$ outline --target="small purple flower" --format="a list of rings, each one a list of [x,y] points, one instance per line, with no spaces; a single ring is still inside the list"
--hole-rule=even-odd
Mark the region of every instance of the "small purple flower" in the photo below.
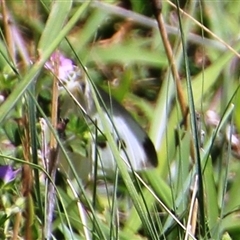
[[[0,167],[0,178],[4,183],[8,183],[12,181],[16,178],[16,176],[21,170],[22,169],[13,170],[13,168],[9,165],[3,165],[1,166]]]
[[[54,71],[54,63],[58,61],[59,61],[58,77],[62,80],[64,80],[68,77],[69,73],[70,72],[74,71],[74,65],[72,60],[66,57],[60,53],[53,53],[51,57],[50,56],[50,61],[47,62],[45,66],[48,69],[52,71]]]

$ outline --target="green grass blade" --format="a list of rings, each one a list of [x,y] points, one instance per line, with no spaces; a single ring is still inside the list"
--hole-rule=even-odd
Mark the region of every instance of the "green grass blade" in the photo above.
[[[41,52],[48,48],[49,44],[53,42],[59,34],[61,31],[66,21],[71,9],[72,4],[72,0],[67,0],[69,1],[53,1],[52,4],[50,13],[47,20],[46,25],[42,34],[40,40],[38,44],[38,50]]]

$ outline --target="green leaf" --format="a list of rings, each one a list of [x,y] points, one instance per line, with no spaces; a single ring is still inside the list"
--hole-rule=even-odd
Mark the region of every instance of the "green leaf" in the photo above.
[[[72,0],[67,0],[69,1],[53,1],[53,2],[49,16],[45,27],[38,44],[38,50],[41,52],[48,48],[49,44],[53,42],[59,34],[59,33],[62,29],[64,25],[65,24],[71,9],[72,4]]]

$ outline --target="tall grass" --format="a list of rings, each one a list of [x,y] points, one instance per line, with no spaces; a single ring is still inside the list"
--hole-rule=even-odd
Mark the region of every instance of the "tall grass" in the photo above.
[[[167,39],[162,38],[162,31],[158,26],[151,3],[143,1],[129,1],[130,5],[117,6],[117,1],[27,1],[1,1],[0,78],[0,135],[1,165],[10,165],[22,172],[11,182],[2,181],[0,203],[0,239],[198,239],[238,239],[240,235],[239,207],[240,197],[238,193],[240,170],[240,142],[238,134],[240,130],[239,79],[238,7],[239,2],[211,1],[176,2],[164,1],[161,14],[167,34]],[[121,159],[118,147],[111,134],[112,128],[106,118],[96,90],[96,84],[108,92],[132,114],[135,119],[148,133],[155,146],[158,157],[158,167],[137,173],[128,169]],[[72,59],[87,77],[93,92],[93,97],[104,133],[117,165],[110,176],[104,178],[96,169],[98,156],[92,157],[90,150],[98,129],[81,108],[81,102],[74,102],[73,96],[64,87],[58,88],[56,77],[59,73],[57,67],[51,73],[46,65],[53,53],[65,55],[67,59]],[[179,97],[179,90],[182,94],[187,113],[183,111],[183,102]],[[59,96],[59,101],[53,100],[53,91]],[[166,50],[165,43],[170,45],[171,55]],[[177,80],[172,67],[173,62],[176,68]],[[64,107],[67,113],[62,115]]]

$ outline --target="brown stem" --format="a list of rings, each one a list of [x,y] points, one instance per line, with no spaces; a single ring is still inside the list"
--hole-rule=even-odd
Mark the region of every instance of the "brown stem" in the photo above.
[[[187,118],[188,112],[188,106],[186,103],[185,96],[184,98],[184,93],[181,82],[176,65],[174,59],[174,57],[171,45],[169,41],[167,32],[165,27],[164,20],[162,14],[162,1],[160,0],[152,0],[153,10],[155,17],[157,21],[159,30],[163,43],[168,60],[175,83],[176,83],[177,95],[183,118],[183,124],[187,130],[188,126],[188,116]],[[195,155],[193,143],[191,140],[190,149],[190,153],[193,160],[195,159]]]
[[[164,20],[162,14],[162,4],[160,0],[152,0],[153,8],[154,13],[157,21],[159,30],[163,43],[168,60],[171,70],[174,79],[176,84],[177,94],[183,118],[185,119],[188,109],[184,95],[181,82],[176,65],[174,59],[172,48],[169,41],[167,32],[165,27]],[[187,128],[187,121],[184,122],[185,128]]]
[[[3,20],[4,30],[6,38],[6,43],[9,54],[12,61],[14,61],[14,50],[12,38],[12,34],[11,30],[12,30],[11,26],[11,22],[9,16],[5,2],[5,0],[1,0],[2,12]]]
[[[51,181],[47,179],[47,214],[45,222],[45,236],[48,240],[51,236],[52,226],[53,214],[55,206],[55,199],[56,195],[54,183],[55,181],[56,172],[58,161],[58,145],[55,137],[53,133],[54,132],[51,132],[50,139],[50,146],[49,163],[48,170],[49,174],[51,177]],[[52,95],[52,101],[51,118],[51,122],[54,129],[57,129],[58,117],[58,77],[57,79],[59,68],[59,56],[56,52],[55,58],[53,59],[54,69],[54,74],[52,90],[53,94]]]
[[[21,219],[22,215],[21,212],[18,212],[16,215],[14,223],[13,233],[12,240],[17,240],[18,238],[19,231],[20,227]]]

